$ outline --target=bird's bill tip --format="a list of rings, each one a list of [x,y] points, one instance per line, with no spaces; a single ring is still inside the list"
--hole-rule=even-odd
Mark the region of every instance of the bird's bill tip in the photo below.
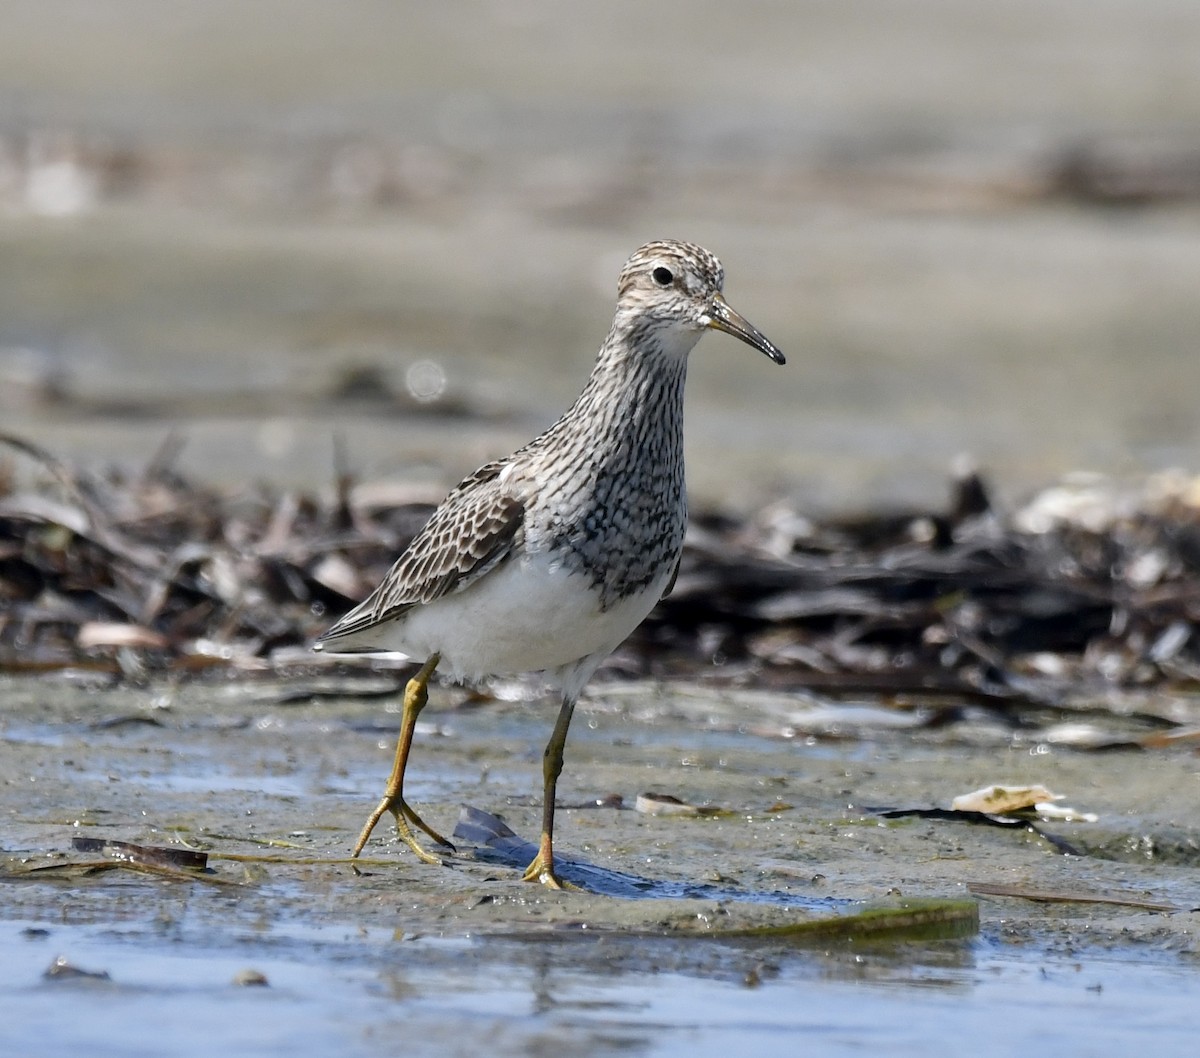
[[[786,363],[785,355],[755,327],[740,314],[730,307],[721,295],[717,295],[714,301],[713,310],[709,318],[708,326],[734,336],[757,349],[777,364],[782,365]]]

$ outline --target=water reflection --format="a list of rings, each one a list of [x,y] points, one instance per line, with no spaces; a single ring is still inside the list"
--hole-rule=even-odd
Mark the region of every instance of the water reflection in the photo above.
[[[267,932],[252,931],[233,914],[231,934],[198,934],[194,926],[167,931],[122,915],[122,925],[0,922],[0,1011],[9,1053],[62,1053],[84,1047],[97,1058],[145,1052],[184,1058],[219,1053],[378,1055],[381,1041],[402,1041],[405,1055],[585,1053],[794,1054],[797,1046],[829,1055],[969,1053],[990,1057],[1044,1048],[1053,1039],[1069,1040],[1078,1053],[1126,1055],[1152,1026],[1156,1055],[1190,1054],[1195,971],[1170,963],[1077,954],[1070,959],[981,942],[956,942],[831,951],[797,950],[790,945],[567,934],[533,940],[398,938],[378,929],[279,923]],[[41,973],[57,955],[110,976],[100,989],[86,981],[46,980]],[[246,989],[233,984],[249,967],[267,979],[268,988]]]

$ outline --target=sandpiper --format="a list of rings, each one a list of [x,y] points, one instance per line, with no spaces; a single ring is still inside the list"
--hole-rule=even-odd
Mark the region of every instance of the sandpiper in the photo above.
[[[523,878],[561,889],[552,850],[555,796],[568,730],[578,696],[597,667],[670,591],[678,571],[687,521],[682,432],[683,396],[688,354],[707,329],[724,330],[783,365],[784,354],[723,300],[723,267],[714,255],[694,243],[656,240],[636,250],[620,272],[615,317],[582,393],[557,422],[514,454],[480,467],[447,496],[374,592],[316,640],[315,648],[337,653],[400,652],[425,663],[406,686],[396,756],[383,798],[365,824],[352,853],[357,858],[384,812],[394,815],[399,835],[422,861],[441,863],[415,840],[410,822],[440,845],[453,847],[403,799],[404,776],[417,718],[427,703],[427,683],[439,664],[455,679],[543,671],[561,686],[561,708],[543,756],[543,822],[538,852]]]

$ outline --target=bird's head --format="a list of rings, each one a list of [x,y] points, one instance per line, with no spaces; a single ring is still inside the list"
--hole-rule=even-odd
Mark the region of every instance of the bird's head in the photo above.
[[[641,332],[664,351],[686,354],[707,328],[720,330],[735,336],[763,353],[778,364],[785,364],[785,356],[762,333],[728,305],[723,296],[724,269],[717,257],[698,245],[674,240],[662,240],[645,244],[633,253],[622,270],[618,283],[617,323],[626,325],[635,338]]]

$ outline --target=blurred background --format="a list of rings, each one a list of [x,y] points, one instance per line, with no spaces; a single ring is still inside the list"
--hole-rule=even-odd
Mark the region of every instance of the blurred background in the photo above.
[[[67,457],[145,463],[172,428],[187,438],[183,467],[219,482],[327,483],[337,435],[356,473],[448,483],[547,426],[580,389],[611,316],[618,268],[634,246],[657,236],[701,241],[725,261],[728,299],[790,355],[782,370],[727,337],[709,336],[693,356],[689,393],[689,478],[697,501],[736,509],[778,494],[819,510],[941,502],[951,461],[968,453],[1010,499],[1077,468],[1132,476],[1168,466],[1200,467],[1200,6],[1192,0],[1015,0],[1002,4],[873,0],[611,3],[254,0],[7,0],[0,37],[0,424]]]

